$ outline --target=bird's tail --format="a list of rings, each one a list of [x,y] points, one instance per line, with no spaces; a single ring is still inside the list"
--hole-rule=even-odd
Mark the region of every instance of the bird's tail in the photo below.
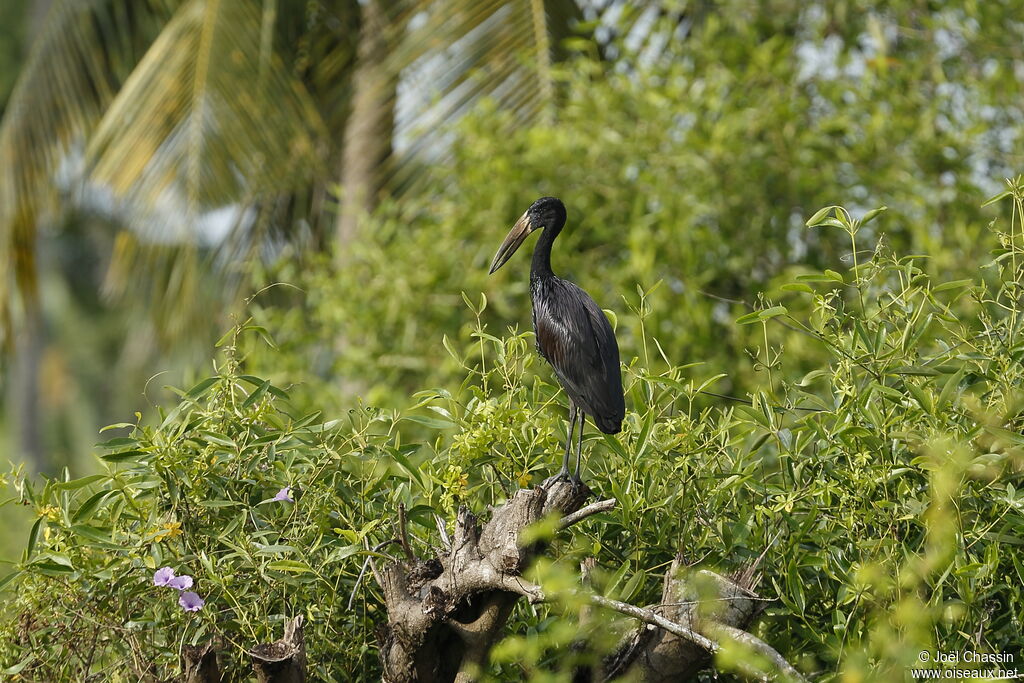
[[[598,429],[604,433],[609,434],[615,434],[621,431],[622,418],[593,417],[593,420]]]

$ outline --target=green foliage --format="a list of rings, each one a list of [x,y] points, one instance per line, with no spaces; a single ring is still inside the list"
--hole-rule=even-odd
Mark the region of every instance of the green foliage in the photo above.
[[[240,679],[246,646],[278,637],[283,617],[303,612],[317,680],[377,679],[373,626],[384,617],[371,579],[360,586],[354,611],[346,607],[368,547],[389,540],[398,503],[407,506],[417,553],[436,545],[435,511],[448,519],[462,503],[481,511],[556,471],[565,434],[563,396],[529,347],[525,256],[489,279],[485,267],[510,222],[541,193],[562,195],[571,213],[553,263],[613,312],[626,366],[629,413],[621,435],[585,438],[587,482],[620,505],[572,530],[534,570],[555,603],[519,610],[491,665],[496,679],[566,678],[573,659],[579,559],[596,556],[595,589],[640,604],[657,600],[661,574],[679,547],[698,564],[729,570],[763,555],[763,594],[774,598],[757,634],[822,678],[901,678],[919,649],[1019,652],[1024,578],[1021,425],[1021,188],[1015,183],[993,208],[978,206],[991,178],[1008,174],[1020,125],[1019,28],[1014,3],[878,3],[860,0],[810,4],[778,2],[663,5],[658,13],[624,8],[605,39],[576,38],[561,46],[579,55],[549,72],[558,105],[534,120],[535,106],[511,112],[484,102],[453,127],[430,131],[447,144],[416,146],[395,181],[407,193],[365,218],[363,238],[317,256],[296,247],[251,279],[295,285],[262,290],[248,305],[252,319],[229,336],[213,377],[184,392],[167,414],[154,409],[102,447],[95,476],[17,481],[17,511],[34,513],[23,558],[0,575],[8,601],[0,609],[0,673],[28,680],[138,679],[148,667],[170,676],[181,644],[222,634],[233,677]],[[346,118],[352,44],[340,45],[319,8],[282,3],[279,51],[334,132]],[[62,312],[47,333],[73,352],[49,355],[49,366],[73,370],[83,388],[53,370],[48,410],[77,409],[74,433],[122,397],[91,394],[95,371],[141,355],[114,351],[112,324],[93,336],[103,303],[90,296],[80,318]],[[315,184],[268,205],[254,234],[301,232],[314,245],[334,217],[319,210],[325,164]],[[143,302],[171,290],[179,308],[208,313],[191,294],[216,287],[181,287],[197,263],[160,250],[152,288],[113,270],[106,284]],[[43,118],[21,109],[21,122],[39,128],[83,112],[90,125],[60,126],[59,143],[96,124],[114,92],[57,88],[51,80],[24,93],[77,100]],[[101,268],[76,261],[88,241],[99,265],[112,240],[63,230],[70,292],[94,291]],[[153,570],[166,565],[193,576],[208,605],[195,615],[181,612],[172,590],[152,586]],[[118,84],[141,59],[167,12],[116,43]],[[245,184],[213,145],[187,165]],[[100,28],[90,23],[68,43],[60,31],[45,34],[66,52]],[[40,170],[61,159],[49,143],[29,150]],[[530,44],[521,20],[497,27]],[[137,344],[160,335],[126,321]],[[505,83],[485,78],[471,82],[474,94]],[[713,394],[744,395],[751,405],[732,405]],[[268,500],[289,485],[295,504]],[[203,327],[176,313],[178,330]],[[462,111],[459,98],[428,106]],[[505,88],[503,102],[514,109],[519,92]],[[52,195],[58,186],[41,180],[31,186]],[[529,71],[531,62],[507,60],[509,69]],[[473,80],[459,70],[450,87]]]
[[[875,211],[854,219],[843,207],[828,207],[807,221],[814,231],[843,235],[855,255],[847,269],[795,276],[737,325],[757,331],[762,346],[750,350],[758,382],[747,403],[723,407],[712,399],[722,376],[701,365],[679,366],[663,358],[646,292],[629,299],[646,353],[626,356],[627,420],[618,436],[588,433],[584,441],[586,478],[598,496],[613,496],[619,505],[564,534],[532,572],[554,599],[549,605],[518,608],[491,665],[494,680],[570,680],[579,611],[577,563],[595,556],[594,590],[642,605],[658,600],[662,572],[679,548],[698,566],[731,570],[762,556],[762,593],[773,599],[757,633],[805,671],[824,679],[901,678],[921,650],[1019,652],[1024,630],[1017,607],[1024,601],[1024,417],[1020,290],[1024,283],[1024,192],[1017,181],[999,198],[1013,205],[1009,230],[995,230],[999,248],[972,280],[934,279],[925,256],[899,256],[882,244],[863,256],[857,247]],[[415,551],[426,556],[436,544],[435,512],[449,520],[460,504],[482,513],[507,498],[509,487],[534,484],[558,467],[565,424],[560,392],[537,365],[529,333],[490,334],[484,321],[488,301],[468,297],[472,330],[444,343],[465,378],[460,387],[420,392],[399,412],[359,406],[328,420],[294,409],[303,389],[248,375],[246,353],[268,330],[246,321],[226,335],[217,374],[182,393],[178,405],[155,424],[115,425],[130,432],[101,445],[102,474],[19,486],[38,516],[17,572],[5,578],[13,595],[0,620],[0,665],[28,680],[77,680],[102,669],[110,680],[133,680],[144,667],[173,674],[180,644],[223,635],[234,681],[243,676],[244,647],[274,638],[284,616],[304,613],[314,679],[375,680],[373,624],[384,618],[372,580],[358,588],[356,609],[345,608],[368,548],[391,538],[398,504],[407,507]],[[152,586],[153,570],[163,565],[193,576],[207,607],[192,615],[179,610],[171,590]],[[805,375],[775,339],[798,335],[826,361]],[[602,617],[606,648],[627,621]],[[288,485],[295,503],[270,500]]]
[[[972,3],[928,15],[911,3],[838,2],[822,6],[776,2],[751,10],[748,3],[727,3],[719,12],[667,11],[652,25],[650,43],[669,31],[662,51],[652,55],[627,40],[613,41],[620,54],[612,64],[593,59],[598,47],[579,38],[579,57],[554,69],[561,100],[553,118],[525,126],[495,105],[483,103],[452,128],[451,161],[424,170],[424,189],[382,207],[366,220],[362,239],[334,246],[337,261],[290,255],[257,281],[285,281],[299,286],[306,294],[278,290],[257,316],[275,335],[305,381],[324,385],[318,405],[359,395],[378,405],[400,407],[409,393],[423,386],[453,386],[461,381],[461,368],[433,354],[438,337],[470,332],[458,295],[483,290],[491,302],[483,321],[500,331],[508,320],[527,323],[525,254],[489,278],[486,267],[510,224],[535,198],[548,193],[562,197],[570,214],[554,250],[552,266],[620,315],[619,339],[627,355],[643,353],[638,316],[623,311],[622,294],[662,281],[650,294],[646,327],[674,363],[700,361],[731,368],[756,341],[756,331],[731,325],[738,312],[806,271],[842,270],[850,243],[829,232],[804,230],[804,222],[818,207],[844,200],[860,213],[876,205],[891,207],[885,217],[866,223],[858,238],[863,250],[882,238],[898,253],[929,254],[934,276],[951,280],[973,277],[970,267],[985,255],[985,228],[994,211],[979,206],[995,179],[1013,173],[1004,141],[1017,135],[1020,83],[994,56],[1011,47],[994,39],[1006,8]],[[807,372],[827,359],[805,340],[787,335],[779,339]],[[757,378],[740,366],[723,381],[722,389],[740,394],[756,386]],[[254,361],[261,374],[282,370],[278,356]],[[693,23],[683,39],[672,33],[684,19]]]

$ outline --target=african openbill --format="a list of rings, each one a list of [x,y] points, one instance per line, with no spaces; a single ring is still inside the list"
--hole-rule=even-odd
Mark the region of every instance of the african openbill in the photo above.
[[[538,352],[552,367],[559,382],[569,397],[569,428],[565,454],[559,477],[567,477],[574,427],[579,423],[575,476],[579,476],[583,429],[588,414],[603,433],[612,434],[619,433],[625,410],[617,343],[612,329],[604,313],[587,293],[573,283],[558,277],[551,271],[550,256],[553,242],[563,228],[567,216],[565,206],[557,197],[543,197],[534,202],[513,226],[495,256],[490,268],[492,274],[511,257],[532,231],[544,229],[533,251],[530,280],[534,327]]]

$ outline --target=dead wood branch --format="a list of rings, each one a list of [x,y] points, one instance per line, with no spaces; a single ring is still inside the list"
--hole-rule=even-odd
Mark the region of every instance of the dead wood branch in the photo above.
[[[260,644],[251,649],[249,653],[253,661],[253,667],[258,683],[303,683],[307,680],[306,657],[303,633],[303,618],[300,614],[285,623],[284,635],[280,640],[267,644]]]
[[[561,514],[567,527],[566,516],[578,511],[591,493],[580,481],[551,479],[539,487],[515,491],[506,504],[494,510],[489,520],[483,524],[464,506],[458,513],[449,549],[436,559],[407,561],[396,560],[381,569],[380,583],[388,613],[388,622],[380,632],[381,654],[385,680],[393,683],[473,680],[473,671],[485,665],[491,646],[499,637],[515,602],[522,596],[535,603],[544,600],[543,590],[521,578],[540,546],[521,541],[522,530],[553,512]]]
[[[187,645],[182,648],[181,658],[184,683],[218,683],[222,680],[216,647],[212,641],[203,646],[197,646]]]
[[[582,482],[555,477],[532,489],[518,490],[483,523],[466,506],[459,510],[450,539],[445,532],[440,556],[425,560],[407,557],[395,559],[380,569],[378,577],[389,619],[379,630],[380,652],[385,681],[392,683],[466,682],[476,680],[487,665],[490,649],[500,637],[513,607],[521,596],[536,604],[546,599],[542,588],[525,580],[522,574],[544,545],[524,540],[522,530],[552,513],[560,514],[556,529],[565,529],[593,515],[613,509],[617,501],[610,499],[584,505],[591,493]],[[653,683],[682,680],[709,666],[722,642],[737,641],[763,656],[774,667],[769,673],[752,670],[742,672],[752,676],[801,680],[799,674],[775,650],[745,630],[761,612],[764,601],[753,592],[757,563],[733,579],[706,570],[692,571],[677,557],[666,576],[661,603],[644,608],[598,596],[590,596],[593,605],[580,614],[581,638],[571,646],[580,653],[588,648],[584,634],[605,625],[592,616],[599,608],[612,609],[645,622],[627,634],[611,654],[595,653],[601,664],[590,669],[577,669],[577,681],[611,680],[628,673]],[[439,530],[448,530],[442,520],[435,518]]]
[[[644,621],[645,625],[626,635],[613,653],[605,658],[600,671],[591,680],[611,680],[628,672],[638,674],[642,680],[657,683],[682,680],[709,666],[713,654],[727,641],[737,642],[762,656],[770,662],[773,670],[765,671],[747,668],[739,672],[756,679],[777,679],[803,681],[802,676],[776,651],[757,637],[746,631],[763,609],[764,601],[752,591],[756,566],[747,569],[735,580],[707,570],[690,570],[678,555],[666,575],[661,604],[645,609],[595,596],[593,602]]]

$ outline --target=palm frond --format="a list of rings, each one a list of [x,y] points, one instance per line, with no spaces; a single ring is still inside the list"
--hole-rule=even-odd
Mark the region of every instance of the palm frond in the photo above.
[[[13,292],[31,298],[36,287],[35,246],[38,225],[57,206],[60,173],[74,144],[81,142],[91,131],[127,73],[177,3],[172,0],[57,0],[32,48],[10,98],[0,129],[0,247],[8,258],[0,259],[0,305],[6,318]]]
[[[319,165],[317,143],[326,134],[319,113],[303,87],[285,69],[268,45],[261,7],[245,0],[189,0],[173,17],[107,109],[87,149],[91,181],[106,186],[129,207],[142,209],[128,222],[145,236],[159,242],[195,240],[196,220],[201,213],[296,187],[310,178]],[[168,203],[178,202],[182,213],[153,211]]]
[[[553,90],[550,68],[553,59],[561,55],[560,44],[582,20],[582,13],[574,0],[479,0],[475,2],[441,2],[422,0],[410,8],[411,26],[391,58],[391,67],[401,73],[406,95],[394,133],[401,154],[393,156],[384,170],[386,186],[399,193],[416,186],[415,177],[424,166],[440,164],[449,156],[443,138],[446,125],[456,120],[480,99],[489,96],[502,108],[509,110],[518,124],[525,124],[552,106]]]

